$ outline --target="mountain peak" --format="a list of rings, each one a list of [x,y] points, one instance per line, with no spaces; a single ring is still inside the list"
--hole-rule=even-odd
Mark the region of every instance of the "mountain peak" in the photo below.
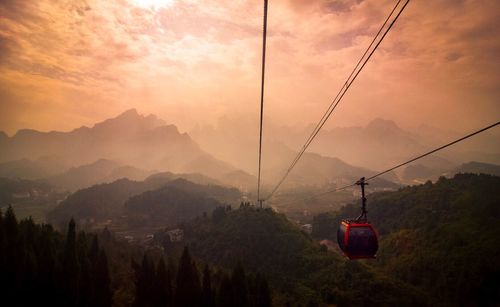
[[[132,108],[125,111],[116,117],[116,118],[125,117],[138,117],[140,116],[136,109],[134,108]]]
[[[113,118],[108,119],[102,122],[95,124],[93,128],[102,131],[109,131],[113,132],[120,131],[128,131],[129,133],[133,131],[140,131],[151,130],[161,126],[165,125],[165,122],[154,115],[150,115],[146,116],[139,114],[135,108],[132,108],[124,112]]]
[[[393,121],[380,118],[377,118],[373,120],[366,126],[367,129],[374,130],[378,130],[382,129],[387,130],[400,130],[399,126]]]

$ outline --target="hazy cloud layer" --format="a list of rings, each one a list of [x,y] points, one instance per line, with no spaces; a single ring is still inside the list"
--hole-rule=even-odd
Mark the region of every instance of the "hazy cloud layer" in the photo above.
[[[24,127],[46,130],[69,129],[114,115],[133,106],[143,112],[154,113],[186,130],[198,122],[209,122],[226,113],[258,112],[262,18],[262,4],[258,1],[177,1],[159,0],[155,6],[140,5],[152,0],[129,0],[100,1],[68,0],[64,1],[40,0],[28,1],[0,0],[0,129],[11,134]],[[425,123],[455,130],[469,130],[497,120],[500,113],[499,96],[500,72],[500,2],[494,0],[444,1],[412,1],[330,121],[329,126],[361,124],[375,117],[392,118],[405,127]],[[270,2],[266,107],[267,116],[283,122],[312,122],[318,119],[394,5],[395,1],[353,0],[290,0]]]

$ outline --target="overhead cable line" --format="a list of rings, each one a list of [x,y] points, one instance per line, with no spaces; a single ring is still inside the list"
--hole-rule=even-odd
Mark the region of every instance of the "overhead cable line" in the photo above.
[[[423,154],[386,170],[365,179],[365,181],[368,181],[387,173],[400,167],[408,164],[436,152],[455,144],[471,137],[478,134],[490,129],[500,124],[500,121],[493,124],[483,128],[479,130],[465,136],[447,144],[430,151]]]
[[[310,143],[311,140],[315,134],[315,132],[321,129],[320,124],[324,121],[330,110],[333,106],[338,97],[353,75],[358,68],[364,58],[379,36],[381,32],[386,25],[390,18],[393,14],[395,10],[400,4],[401,0],[398,0],[396,4],[386,19],[369,45],[359,60],[347,79],[342,86],[342,87],[333,100],[328,108],[325,112],[313,131],[310,135],[301,149],[305,149],[306,144]],[[292,163],[297,159],[298,155]]]
[[[261,167],[262,157],[262,147],[263,125],[263,120],[264,98],[265,71],[266,49],[267,25],[267,18],[268,0],[264,0],[264,5],[263,28],[263,33],[262,56],[262,60],[261,81],[261,85],[260,108],[260,122],[259,145],[258,172],[257,195],[257,200],[260,204],[262,208],[262,201],[260,198]]]
[[[432,150],[420,155],[405,162],[399,164],[365,179],[364,181],[366,182],[403,166],[413,162],[429,155],[436,152],[444,149],[455,144],[495,127],[500,124],[500,121],[495,123],[478,130],[456,140],[451,142]],[[356,185],[356,182],[348,185],[316,194],[307,197],[299,200],[302,201],[314,198],[320,196],[332,193],[341,191]],[[293,203],[297,202],[297,200],[287,202],[283,204]]]
[[[326,122],[340,102],[350,87],[378,47],[406,7],[410,0],[406,1],[384,32],[371,51],[369,50],[375,43],[398,6],[399,6],[402,0],[398,0],[396,4],[387,18],[366,50],[349,76],[346,80],[315,128],[302,147],[281,179],[265,200],[270,199],[279,188],[293,169]]]

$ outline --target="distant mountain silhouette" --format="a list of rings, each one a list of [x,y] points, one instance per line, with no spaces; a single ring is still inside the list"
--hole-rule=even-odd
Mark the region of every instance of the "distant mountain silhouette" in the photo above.
[[[258,131],[246,119],[236,120],[223,117],[215,127],[199,127],[192,132],[197,142],[204,148],[215,156],[240,167],[245,170],[255,173],[257,169],[256,152],[250,149],[258,147],[257,139]],[[291,188],[302,185],[323,185],[335,181],[337,182],[358,179],[363,176],[368,176],[376,173],[372,170],[353,165],[334,155],[319,154],[308,150],[301,159],[284,183],[284,188]],[[269,137],[264,139],[263,150],[262,175],[263,183],[267,185],[275,185],[281,178],[297,154],[295,150],[299,146],[293,146],[294,133],[298,131],[297,129],[288,129],[272,126],[265,131]],[[392,173],[384,178],[396,182],[400,180]],[[300,140],[304,142],[305,138]]]
[[[144,181],[148,182],[152,182],[156,181],[163,182],[166,180],[171,181],[181,178],[185,179],[193,183],[204,185],[224,185],[219,181],[204,175],[198,173],[182,174],[176,174],[169,172],[160,172],[147,177]]]
[[[465,134],[424,125],[412,130],[403,129],[395,121],[377,118],[361,126],[329,128],[324,127],[311,144],[307,152],[319,154],[324,157],[335,157],[349,164],[373,170],[382,170],[407,160],[463,136]],[[255,122],[255,118],[245,115],[222,116],[215,125],[197,126],[191,133],[194,139],[206,150],[218,158],[238,166],[247,171],[254,173],[256,168],[255,152],[247,148],[258,148],[258,126]],[[493,133],[486,132],[472,139],[420,160],[419,164],[438,173],[444,170],[450,170],[465,162],[472,161],[481,161],[489,163],[500,164],[500,144]],[[314,129],[314,125],[303,126],[297,125],[279,125],[270,118],[266,118],[263,149],[264,153],[263,168],[274,169],[271,173],[283,167],[287,167],[275,163],[285,159],[283,155],[286,152],[278,147],[285,145],[291,152],[299,150]]]
[[[458,167],[449,168],[447,169],[443,167],[436,166],[432,168],[424,166],[420,164],[412,164],[405,168],[402,174],[403,183],[414,184],[423,183],[428,180],[435,181],[441,176],[450,177],[460,173],[485,174],[497,176],[500,176],[500,165],[471,161],[463,164]]]
[[[0,163],[0,177],[11,178],[19,178],[33,180],[41,179],[61,173],[69,167],[68,163],[56,156],[44,156],[35,160],[25,159],[27,158]]]
[[[101,159],[89,164],[80,166],[75,168],[71,168],[67,171],[61,174],[47,178],[48,182],[57,187],[71,190],[75,190],[102,183],[111,182],[123,178],[127,178],[131,180],[143,180],[155,172],[143,170],[130,166],[124,166],[111,160]]]
[[[459,167],[454,170],[453,173],[460,173],[487,174],[496,176],[500,176],[500,165],[499,165],[477,162],[472,161],[472,162],[467,163],[463,164]]]
[[[422,183],[428,180],[436,180],[440,176],[444,174],[443,170],[438,170],[427,167],[421,164],[414,164],[407,166],[404,170],[402,174],[402,179],[407,183],[411,184],[415,184]]]
[[[409,131],[401,128],[394,121],[377,118],[370,122],[364,127],[335,128],[321,132],[318,136],[316,141],[311,145],[311,150],[325,155],[339,157],[347,162],[373,169],[384,169],[459,138],[465,134],[440,129],[424,125],[413,131]],[[451,169],[464,162],[478,160],[490,163],[500,163],[500,145],[493,134],[486,132],[472,139],[420,160],[418,164],[439,172],[444,169]]]
[[[8,140],[9,139],[6,133],[2,131],[0,131],[0,147],[4,148],[3,147],[3,146]]]
[[[334,128],[328,131],[325,131],[318,135],[318,140],[311,146],[311,150],[331,156],[335,156],[351,163],[379,170],[389,167],[398,162],[402,162],[410,157],[414,156],[428,149],[428,147],[419,140],[418,136],[404,130],[391,120],[386,120],[378,118],[368,123],[365,127]]]
[[[52,156],[56,155],[73,166],[79,166],[92,163],[100,159],[106,159],[139,168],[188,173],[197,172],[217,178],[236,169],[226,163],[216,159],[204,151],[192,140],[188,134],[179,132],[176,126],[167,124],[153,115],[145,116],[139,115],[135,109],[131,109],[114,118],[98,123],[90,128],[85,126],[68,132],[41,132],[27,129],[18,131],[13,137],[0,137],[0,141],[4,143],[0,156],[0,161],[7,161],[23,159],[35,160],[43,156]]]

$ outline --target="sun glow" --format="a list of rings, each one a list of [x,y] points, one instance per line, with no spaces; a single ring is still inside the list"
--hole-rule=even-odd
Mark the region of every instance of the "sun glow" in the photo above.
[[[151,8],[156,9],[164,7],[168,7],[172,5],[174,1],[175,0],[132,0],[132,3],[135,5],[146,8]]]

